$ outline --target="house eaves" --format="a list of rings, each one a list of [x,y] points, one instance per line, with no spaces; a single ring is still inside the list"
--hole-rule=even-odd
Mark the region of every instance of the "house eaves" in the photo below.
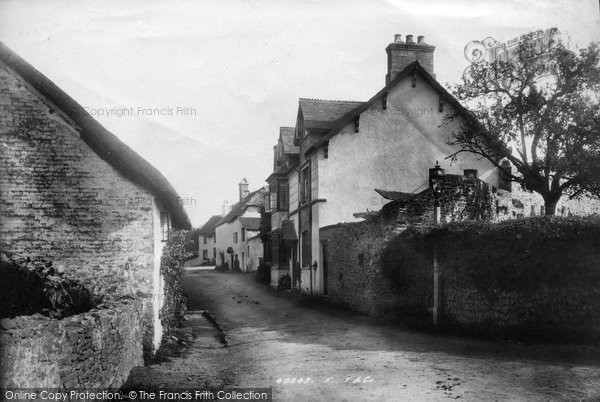
[[[386,94],[397,84],[402,80],[413,75],[419,75],[442,97],[444,101],[450,105],[463,117],[476,124],[481,130],[483,128],[474,116],[425,69],[420,64],[418,61],[414,61],[405,68],[387,85],[376,94],[368,101],[361,104],[347,113],[338,120],[330,131],[322,138],[306,150],[304,154],[307,155],[318,149],[349,124],[353,122],[355,118],[370,108],[372,105]]]

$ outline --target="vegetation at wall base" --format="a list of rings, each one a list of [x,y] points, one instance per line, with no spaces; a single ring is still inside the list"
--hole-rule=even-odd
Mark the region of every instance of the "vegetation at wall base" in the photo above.
[[[291,276],[288,274],[284,274],[279,278],[277,288],[278,291],[289,290],[291,290]]]
[[[0,255],[0,318],[5,318],[38,313],[53,318],[60,319],[85,312],[95,307],[94,301],[91,292],[77,281],[66,277],[54,269],[52,261],[48,259],[39,257],[35,258],[26,257],[2,251]]]
[[[160,271],[163,276],[165,284],[165,295],[164,304],[160,313],[160,317],[164,332],[163,337],[170,336],[174,334],[183,321],[187,310],[187,301],[181,283],[181,279],[184,269],[183,264],[186,259],[186,248],[189,243],[189,231],[182,230],[180,231],[171,231],[167,242],[163,249]]]

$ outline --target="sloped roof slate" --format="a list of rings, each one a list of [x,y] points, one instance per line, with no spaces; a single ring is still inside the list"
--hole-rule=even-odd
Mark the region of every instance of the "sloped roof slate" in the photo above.
[[[238,219],[243,227],[247,230],[259,230],[260,226],[260,218],[256,217],[239,217]]]
[[[299,147],[294,144],[295,127],[280,127],[280,135],[285,153],[290,153],[297,154],[299,151]]]
[[[208,236],[212,235],[217,224],[222,218],[222,216],[220,215],[213,215],[200,229],[197,234],[204,236]]]
[[[225,223],[228,223],[233,221],[241,215],[242,215],[248,206],[253,205],[260,206],[264,205],[264,197],[269,190],[264,187],[249,193],[243,200],[238,202],[232,206],[230,211],[220,220],[216,223],[215,228]]]
[[[318,99],[299,98],[299,108],[301,109],[304,122],[306,128],[321,128],[326,129],[333,128],[336,121],[350,111],[366,102],[352,101],[324,100]]]

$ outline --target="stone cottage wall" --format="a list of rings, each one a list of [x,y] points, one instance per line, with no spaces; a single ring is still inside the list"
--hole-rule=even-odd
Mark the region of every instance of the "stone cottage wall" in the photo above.
[[[154,275],[157,271],[155,233],[158,221],[155,198],[148,191],[133,183],[96,154],[82,139],[78,127],[7,66],[0,62],[0,250],[34,257],[39,256],[53,260],[55,269],[85,284],[97,300],[114,300],[122,296],[132,296],[142,301],[136,305],[144,315],[139,321],[132,320],[132,312],[123,311],[124,319],[116,316],[109,319],[118,321],[125,328],[114,333],[102,326],[95,329],[82,322],[72,324],[74,334],[76,324],[107,350],[124,359],[122,364],[118,358],[102,360],[102,369],[116,377],[126,375],[124,368],[143,363],[140,359],[119,354],[117,346],[125,347],[126,353],[142,356],[142,343],[147,358],[153,354],[160,339],[158,313],[151,308],[161,297],[153,294],[160,287]],[[28,320],[23,329],[21,342],[29,343],[29,347],[19,348],[20,370],[38,369],[34,359],[39,344],[55,345],[69,333],[61,324],[39,324],[36,331]],[[78,346],[79,360],[89,358]],[[29,379],[43,378],[40,372]]]
[[[153,197],[145,190],[129,181],[91,150],[66,118],[61,116],[55,107],[42,101],[40,96],[7,67],[0,63],[0,249],[32,256],[40,255],[53,260],[56,267],[84,282],[91,291],[98,295],[119,295],[141,293],[151,295],[153,262]]]
[[[143,318],[145,314],[141,301],[123,300],[118,302],[111,302],[102,309],[95,309],[85,313],[58,320],[45,317],[39,314],[0,320],[0,386],[20,388],[62,387],[73,388],[118,388],[124,384],[131,369],[144,364],[142,350]]]

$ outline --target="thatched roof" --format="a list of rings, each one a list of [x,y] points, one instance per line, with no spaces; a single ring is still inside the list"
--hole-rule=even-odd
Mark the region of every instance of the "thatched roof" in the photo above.
[[[191,227],[189,219],[174,188],[162,174],[148,162],[99,123],[80,105],[45,76],[2,43],[0,41],[0,60],[20,76],[39,93],[58,108],[75,124],[74,128],[79,132],[83,141],[101,158],[130,180],[144,188],[152,194],[164,205],[171,216],[173,226],[177,229],[187,229]]]

